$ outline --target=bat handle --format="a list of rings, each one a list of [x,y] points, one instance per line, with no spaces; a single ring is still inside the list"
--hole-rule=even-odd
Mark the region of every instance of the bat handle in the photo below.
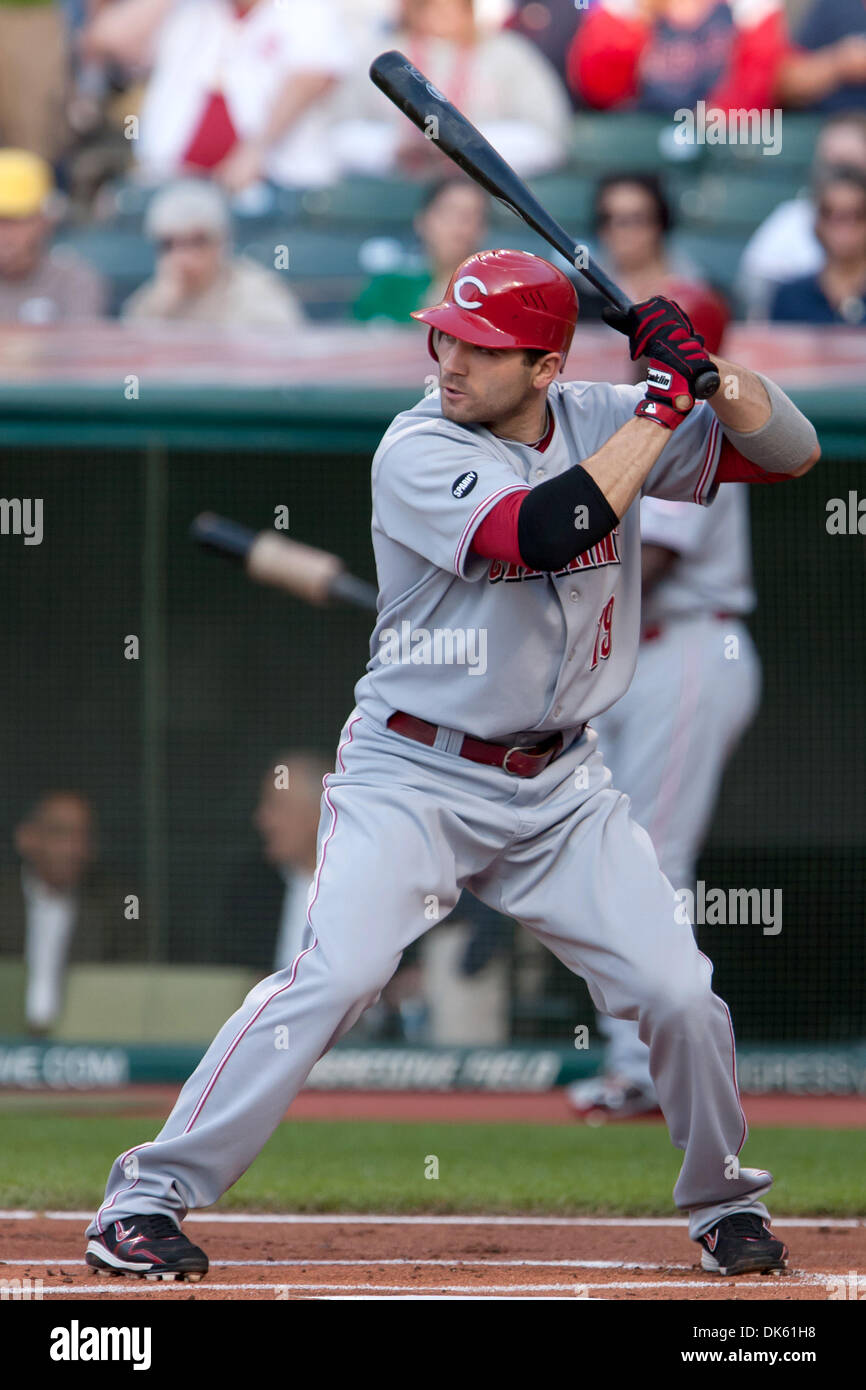
[[[256,535],[254,531],[235,522],[210,512],[198,514],[190,526],[190,535],[197,542],[207,548],[237,559],[244,559],[250,550]]]
[[[720,376],[716,370],[702,372],[697,378],[695,382],[695,397],[702,400],[707,399],[715,394],[718,390],[720,386]]]

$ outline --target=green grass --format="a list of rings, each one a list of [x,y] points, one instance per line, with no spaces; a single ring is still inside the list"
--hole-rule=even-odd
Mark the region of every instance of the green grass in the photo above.
[[[248,1172],[222,1200],[221,1209],[335,1211],[449,1212],[670,1215],[679,1157],[662,1127],[640,1125],[600,1128],[514,1124],[451,1124],[306,1121],[282,1124]],[[0,1155],[0,1207],[91,1209],[99,1204],[110,1163],[118,1153],[155,1135],[159,1125],[150,1119],[63,1116],[41,1113],[21,1113],[1,1119],[4,1134]],[[849,1216],[866,1215],[862,1157],[863,1133],[855,1130],[768,1128],[752,1132],[742,1162],[771,1169],[777,1178],[771,1204],[777,1213]],[[424,1178],[429,1155],[438,1157],[439,1179]]]

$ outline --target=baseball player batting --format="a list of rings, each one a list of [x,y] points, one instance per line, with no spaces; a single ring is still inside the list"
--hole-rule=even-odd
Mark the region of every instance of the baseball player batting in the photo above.
[[[689,503],[644,496],[640,502],[642,591],[641,633],[635,674],[623,698],[593,722],[606,765],[610,768],[614,784],[630,796],[632,816],[649,832],[663,872],[676,889],[694,889],[698,854],[708,828],[726,763],[758,709],[761,664],[744,619],[755,606],[751,567],[747,489],[744,484],[723,484],[711,510]],[[640,1040],[637,1021],[598,1015],[598,1027],[606,1041],[603,1074],[570,1086],[567,1094],[577,1114],[589,1120],[626,1119],[658,1111],[646,1045]],[[716,295],[685,282],[673,292],[712,354],[720,350],[728,315]]]
[[[571,281],[542,257],[497,249],[472,256],[457,268],[442,303],[413,315],[427,325],[441,388],[393,420],[373,458],[372,531],[380,593],[370,656],[324,789],[316,871],[309,898],[306,936],[292,965],[259,983],[211,1044],[156,1140],[121,1154],[111,1168],[104,1201],[88,1227],[87,1262],[98,1269],[160,1277],[201,1278],[209,1260],[179,1229],[187,1210],[212,1205],[253,1162],[315,1064],[378,996],[407,946],[452,910],[464,886],[492,908],[520,921],[586,982],[599,1011],[637,1021],[672,1142],[685,1153],[674,1193],[709,1272],[727,1274],[784,1268],[787,1250],[768,1228],[769,1173],[736,1162],[748,1130],[738,1094],[731,1016],[711,988],[712,966],[697,947],[646,832],[630,817],[628,799],[613,787],[589,721],[623,695],[634,670],[640,627],[640,495],[709,504],[721,481],[769,482],[805,473],[821,456],[814,429],[774,382],[722,359],[713,365],[685,313],[664,297],[605,312],[650,366],[647,386],[560,381],[579,311]],[[694,382],[717,368],[727,384],[710,402],[695,400]]]

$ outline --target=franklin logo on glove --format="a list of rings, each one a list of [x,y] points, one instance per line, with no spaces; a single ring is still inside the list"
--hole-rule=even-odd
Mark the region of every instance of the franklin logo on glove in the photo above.
[[[663,390],[669,390],[672,384],[672,375],[668,372],[662,371],[654,367],[650,367],[646,377],[648,384]]]

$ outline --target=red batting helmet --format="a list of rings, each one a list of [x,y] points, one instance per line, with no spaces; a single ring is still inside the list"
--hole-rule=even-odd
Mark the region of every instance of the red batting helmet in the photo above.
[[[471,255],[454,272],[442,302],[432,308],[414,312],[411,316],[431,326],[427,345],[434,360],[433,329],[439,329],[449,335],[481,347],[499,349],[528,348],[561,353],[564,366],[578,316],[577,292],[567,276],[546,260],[528,252],[512,250],[491,250]]]

